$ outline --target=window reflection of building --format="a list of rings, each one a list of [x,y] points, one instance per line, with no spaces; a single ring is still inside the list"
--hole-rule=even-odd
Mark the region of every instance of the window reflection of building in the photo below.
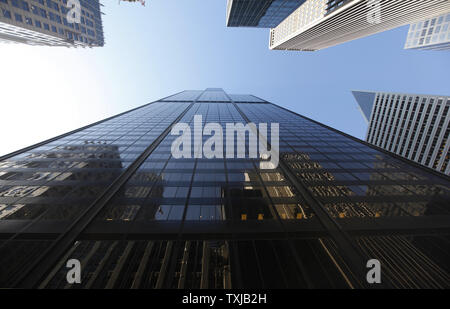
[[[164,186],[160,185],[154,185],[154,183],[163,179],[154,173],[144,172],[146,173],[138,173],[132,177],[133,179],[147,184],[148,185],[136,186],[131,186],[119,192],[116,197],[117,202],[110,207],[106,208],[101,216],[102,219],[108,221],[133,221],[136,219],[145,221],[156,220],[160,216],[164,216],[168,209],[163,205],[156,203],[145,201],[133,205],[126,202],[122,203],[118,200],[125,199],[136,199],[143,200],[150,196],[153,198],[162,198],[164,195]],[[139,214],[138,218],[135,217]]]
[[[418,185],[396,184],[395,180],[414,179],[418,179],[407,173],[390,173],[388,177],[380,172],[365,172],[343,173],[342,171],[330,172],[318,162],[311,161],[306,153],[299,155],[287,155],[285,158],[291,167],[297,171],[297,176],[308,183],[314,183],[308,187],[316,197],[333,198],[342,201],[331,203],[326,203],[325,206],[328,212],[335,218],[368,217],[403,216],[423,216],[428,207],[433,207],[436,213],[443,208],[438,205],[445,201],[444,195],[448,194],[448,190],[442,186],[438,185],[431,186],[425,185]],[[426,196],[436,196],[433,202],[424,202],[412,200],[408,202],[345,202],[347,197],[366,196],[364,197],[403,196],[412,196],[415,194]],[[380,160],[372,164],[374,170],[391,169],[394,167],[386,162]],[[360,182],[362,180],[368,183],[364,185],[342,185],[340,181]],[[385,180],[389,180],[392,184],[387,184]],[[294,161],[297,159],[303,160],[303,162]]]
[[[335,184],[336,179],[333,173],[328,171],[318,162],[313,161],[307,153],[302,153],[300,154],[285,154],[284,159],[292,169],[296,171],[297,176],[304,181],[311,182],[318,182],[327,183],[327,185],[322,185],[310,186],[309,188],[315,196],[328,197],[343,197],[353,195],[353,191],[349,187]],[[324,205],[326,209],[334,218],[341,218],[357,216],[357,217],[370,216],[375,216],[376,214],[365,207],[356,207],[350,203],[336,203]],[[306,170],[314,170],[309,172]]]
[[[60,146],[53,150],[31,153],[18,161],[13,161],[2,163],[17,170],[4,173],[0,178],[11,183],[24,182],[28,185],[14,185],[0,191],[0,197],[25,198],[48,198],[63,197],[68,195],[80,197],[87,197],[100,194],[99,189],[95,185],[85,186],[76,186],[72,184],[89,181],[93,183],[100,182],[109,182],[119,175],[117,171],[111,173],[108,169],[118,169],[122,168],[118,146],[107,145],[102,142],[96,142],[86,141],[84,145],[68,145]],[[45,205],[41,207],[37,204],[20,204],[3,205],[3,210],[0,209],[0,219],[32,219],[42,212]],[[74,210],[70,205],[62,206],[52,210],[52,219],[67,219]],[[50,170],[53,172],[32,171],[37,168]],[[105,169],[101,172],[91,172],[90,169]],[[39,183],[44,185],[30,185],[34,183]]]
[[[441,265],[421,253],[424,247],[423,237],[411,237],[399,235],[378,236],[374,235],[355,237],[360,250],[370,257],[379,259],[381,264],[385,266],[386,279],[396,288],[416,288],[425,287],[444,288],[450,278],[446,264]],[[391,196],[421,194],[431,196],[435,193],[435,199],[431,202],[391,202],[376,203],[362,202],[340,202],[324,204],[325,208],[330,215],[341,220],[346,220],[354,218],[375,218],[382,221],[384,217],[405,216],[421,216],[437,214],[443,214],[441,208],[445,202],[445,198],[439,198],[439,186],[430,189],[426,186],[415,186],[413,191],[404,185],[373,185],[369,184],[364,187],[363,196]],[[315,196],[324,197],[344,198],[357,195],[358,187],[348,185],[337,185],[332,183],[339,181],[334,175],[338,173],[329,172],[317,162],[295,162],[296,159],[305,160],[311,160],[307,154],[285,156],[290,167],[298,171],[299,178],[305,181],[329,183],[326,185],[309,187]],[[383,183],[387,178],[380,173],[374,172],[364,176],[367,181]],[[374,169],[383,169],[391,166],[385,162],[379,161],[374,164]],[[437,259],[443,261],[445,254],[436,253]],[[300,172],[305,167],[314,169],[314,172]],[[410,259],[418,263],[412,264],[404,262]],[[330,246],[323,244],[328,250]],[[412,177],[406,175],[402,177]]]
[[[229,253],[227,241],[79,241],[73,246],[71,255],[79,259],[84,267],[81,283],[77,288],[231,288],[231,283]],[[40,288],[71,288],[64,275],[64,270],[57,273],[53,273],[41,284]],[[61,264],[56,267],[54,271],[63,270],[65,265]],[[169,278],[168,274],[172,274]]]

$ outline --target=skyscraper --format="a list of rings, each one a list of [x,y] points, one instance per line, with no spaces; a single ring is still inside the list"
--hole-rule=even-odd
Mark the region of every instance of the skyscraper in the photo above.
[[[434,0],[430,1],[416,0],[402,0],[398,1],[384,0],[341,0],[337,1],[315,0],[308,0],[276,27],[271,30],[269,45],[271,49],[284,50],[314,51],[326,48],[408,24],[441,14],[450,12],[450,2],[446,0]]]
[[[450,50],[450,11],[449,13],[441,15],[425,20],[412,24],[410,27],[405,45],[405,49],[439,50]]]
[[[304,2],[306,0],[228,0],[227,7],[227,27],[248,27],[271,28],[275,27]]]
[[[413,287],[450,288],[450,262],[449,178],[252,95],[233,95],[215,87],[202,91],[185,91],[32,146],[0,158],[0,287],[89,288],[367,288],[374,286],[400,288]],[[180,125],[206,146],[215,127],[214,136],[219,136],[220,127],[247,125],[248,132],[236,140],[226,158],[197,156],[187,147],[190,158],[177,158],[173,153],[178,137],[176,128]],[[259,144],[269,142],[274,150],[278,136],[279,163],[270,165],[267,156],[232,156],[245,144],[246,153],[252,150],[251,136],[259,136]],[[369,284],[367,262],[375,258],[382,265],[382,284]],[[81,262],[81,283],[68,283],[67,278],[67,261]],[[262,123],[274,128],[279,123],[279,133],[263,134]],[[235,140],[235,132],[226,130],[223,138]],[[200,128],[195,123],[201,117]]]
[[[450,97],[446,96],[424,95],[354,91],[353,93],[369,125],[366,140],[372,144],[428,167],[446,174],[450,176],[450,116],[449,112],[450,104]]]
[[[68,21],[69,8],[67,6],[67,0],[61,0],[57,1],[53,0],[0,0],[0,41],[7,42],[22,43],[32,45],[54,46],[77,47],[92,47],[104,45],[104,39],[99,0],[79,0],[81,7],[79,23],[75,22],[72,23]]]

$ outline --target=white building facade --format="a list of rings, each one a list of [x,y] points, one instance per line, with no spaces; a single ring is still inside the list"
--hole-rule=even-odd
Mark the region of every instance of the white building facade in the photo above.
[[[352,91],[369,125],[366,137],[366,141],[372,144],[445,174],[450,175],[450,116],[449,112],[450,106],[450,96],[404,94],[362,91]]]
[[[440,15],[426,20],[411,24],[405,45],[405,49],[437,50],[450,50],[450,11],[449,13]]]
[[[271,30],[269,48],[276,50],[286,50],[315,51],[333,46],[405,25],[417,22],[441,14],[450,12],[450,0],[431,0],[427,1],[419,0],[344,0],[336,1],[314,0],[308,0],[295,11],[280,24]]]

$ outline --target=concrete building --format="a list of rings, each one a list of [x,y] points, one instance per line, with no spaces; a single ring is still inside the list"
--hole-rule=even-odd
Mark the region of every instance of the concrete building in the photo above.
[[[428,1],[418,0],[401,0],[397,1],[387,0],[341,0],[337,1],[315,0],[308,0],[276,27],[271,29],[269,47],[274,50],[315,51],[333,46],[405,25],[417,22],[441,14],[450,12],[450,0],[432,0]]]
[[[405,45],[405,49],[435,50],[450,50],[450,11],[449,13],[441,15],[412,24],[410,27]]]
[[[445,174],[450,175],[450,112],[450,96],[422,95],[376,92],[352,91],[368,124],[366,141],[372,144]]]
[[[67,6],[67,0],[0,0],[0,42],[21,43],[31,45],[78,47],[98,47],[104,45],[104,38],[99,0],[79,0],[81,7],[79,23],[70,23],[67,18],[70,10]]]

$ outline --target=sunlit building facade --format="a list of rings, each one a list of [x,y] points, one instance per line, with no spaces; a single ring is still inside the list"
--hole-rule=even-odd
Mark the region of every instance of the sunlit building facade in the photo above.
[[[372,144],[445,174],[450,175],[450,100],[450,96],[422,95],[358,91],[353,92],[364,117],[369,124],[366,139],[366,141]]]
[[[233,95],[215,87],[202,91],[185,91],[21,150],[0,158],[0,287],[69,288],[372,288],[366,279],[368,259],[378,259],[382,266],[382,283],[377,287],[396,288],[450,288],[450,209],[449,178],[252,95]],[[230,123],[279,124],[279,165],[270,165],[265,158],[174,158],[171,147],[178,136],[171,134],[172,127],[179,123],[192,124],[198,114],[202,116],[203,124],[216,123],[224,127]],[[70,283],[66,280],[68,259],[81,261],[81,283]],[[210,137],[204,134],[203,143]],[[273,143],[273,135],[266,141]]]
[[[450,12],[448,13],[415,23],[411,25],[407,36],[407,40],[405,44],[405,49],[437,50],[450,50]]]
[[[79,0],[81,7],[79,23],[75,22],[71,23],[67,18],[70,8],[67,7],[67,0],[0,0],[0,42],[5,43],[19,43],[31,45],[75,47],[96,47],[104,45],[104,39],[100,5],[99,0]]]
[[[280,23],[302,4],[306,0],[228,0],[227,7],[227,27],[247,27],[270,28],[276,27]]]
[[[335,1],[321,0],[308,0],[277,26],[271,29],[269,47],[274,50],[316,51],[388,30],[405,25],[417,22],[441,14],[450,12],[450,2],[446,0],[433,0],[429,1],[417,0],[402,0],[398,1],[384,0],[377,1],[371,0],[339,0]]]

